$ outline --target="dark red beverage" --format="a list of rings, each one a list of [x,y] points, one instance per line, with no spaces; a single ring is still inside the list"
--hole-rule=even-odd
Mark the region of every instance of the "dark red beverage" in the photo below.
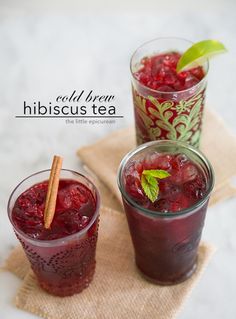
[[[161,140],[165,139],[176,140],[189,143],[194,146],[199,146],[202,122],[202,117],[204,106],[206,82],[207,65],[200,65],[183,72],[177,73],[176,68],[178,62],[184,50],[192,45],[189,42],[181,39],[174,39],[169,38],[153,40],[140,47],[134,54],[131,60],[132,86],[137,143],[140,144],[153,140]]]
[[[97,190],[89,180],[83,176],[74,172],[66,170],[62,170],[61,175],[62,177],[59,184],[55,214],[50,229],[44,228],[44,221],[43,217],[48,186],[47,176],[50,172],[44,171],[31,176],[25,180],[14,190],[9,201],[9,216],[14,228],[15,232],[23,247],[41,287],[50,293],[60,296],[67,296],[80,292],[89,285],[93,277],[95,269],[95,258],[98,224],[98,216],[99,200]]]
[[[213,178],[211,166],[205,157],[194,149],[184,144],[168,141],[158,141],[145,144],[127,155],[122,162],[119,173],[119,185],[122,195],[125,210],[134,247],[136,264],[138,268],[146,278],[156,283],[165,284],[172,284],[183,281],[193,273],[196,267],[197,257],[197,251],[200,240],[210,193],[213,185]],[[145,194],[141,184],[141,175],[144,170],[164,170],[169,173],[169,177],[159,180],[159,193],[157,198],[153,203]]]

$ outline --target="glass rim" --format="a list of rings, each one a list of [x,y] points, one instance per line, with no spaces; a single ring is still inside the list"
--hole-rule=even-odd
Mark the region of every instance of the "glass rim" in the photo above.
[[[118,170],[117,181],[119,189],[121,193],[129,204],[150,217],[173,218],[180,216],[184,216],[188,214],[192,213],[206,201],[209,197],[213,189],[215,180],[214,175],[214,171],[212,165],[203,153],[192,146],[186,143],[181,142],[177,141],[167,140],[158,140],[145,143],[132,150],[125,155],[120,164]],[[132,156],[149,147],[157,145],[166,144],[172,146],[182,147],[189,150],[199,157],[205,165],[209,173],[209,180],[210,182],[207,191],[201,199],[194,204],[187,208],[183,209],[178,212],[169,212],[165,213],[152,210],[143,207],[133,200],[126,191],[122,182],[122,175],[125,166],[128,161]]]
[[[163,40],[179,40],[189,42],[190,44],[194,44],[195,43],[191,41],[184,38],[178,37],[160,37],[147,41],[142,44],[135,50],[130,59],[130,70],[132,77],[133,80],[139,85],[143,88],[146,89],[150,90],[151,92],[165,95],[166,94],[178,94],[185,93],[193,89],[198,88],[198,86],[201,86],[206,80],[208,74],[209,68],[209,60],[207,57],[205,62],[206,64],[206,68],[204,77],[196,84],[187,89],[176,91],[167,91],[169,92],[164,91],[156,90],[149,87],[145,85],[140,82],[135,78],[134,73],[132,69],[132,65],[133,59],[136,53],[142,48],[148,44],[156,41]]]
[[[46,172],[50,172],[50,169],[44,169],[46,170],[42,170],[30,175],[22,180],[13,190],[10,195],[7,206],[8,217],[13,227],[14,231],[18,233],[28,242],[29,242],[34,245],[44,247],[48,247],[57,246],[58,244],[62,245],[69,241],[81,236],[88,231],[88,230],[93,224],[97,218],[99,214],[100,204],[100,195],[97,188],[91,180],[82,174],[79,173],[73,170],[67,169],[61,169],[61,171],[71,173],[83,178],[90,184],[92,185],[95,191],[96,195],[96,205],[95,212],[92,218],[86,227],[79,231],[73,234],[59,238],[55,239],[47,240],[43,240],[35,239],[31,237],[26,234],[21,230],[13,223],[12,216],[10,208],[10,204],[13,196],[15,192],[24,182],[33,177],[37,175],[39,175]]]

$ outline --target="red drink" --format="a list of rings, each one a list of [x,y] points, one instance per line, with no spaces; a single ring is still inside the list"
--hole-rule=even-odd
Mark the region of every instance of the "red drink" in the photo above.
[[[196,267],[197,251],[200,240],[209,198],[213,185],[213,173],[210,164],[202,154],[184,144],[170,141],[158,141],[145,144],[127,155],[122,162],[119,173],[119,186],[122,194],[124,206],[135,251],[136,265],[143,275],[153,282],[163,284],[172,284],[183,281],[193,273]],[[165,170],[171,175],[159,181],[159,196],[154,202],[150,201],[143,191],[140,180],[143,170],[154,170]]]
[[[50,229],[45,229],[43,219],[48,183],[46,179],[49,172],[45,171],[33,175],[26,179],[15,189],[10,198],[8,208],[9,216],[14,228],[15,232],[23,247],[41,287],[50,293],[60,296],[67,296],[80,292],[89,285],[93,277],[95,269],[95,258],[98,224],[98,216],[99,200],[97,191],[93,184],[85,177],[77,173],[63,169],[61,172],[62,179],[60,180],[54,218],[52,223]]]
[[[161,140],[165,139],[176,140],[187,142],[194,146],[199,146],[201,130],[205,96],[207,65],[195,67],[189,70],[178,73],[176,71],[177,63],[181,56],[181,52],[192,45],[186,40],[166,38],[168,39],[158,39],[147,43],[140,47],[134,54],[131,60],[132,85],[137,143],[140,144],[153,140]]]

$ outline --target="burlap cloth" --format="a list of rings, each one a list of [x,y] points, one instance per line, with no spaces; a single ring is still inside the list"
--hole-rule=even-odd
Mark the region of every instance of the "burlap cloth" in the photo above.
[[[97,252],[97,264],[95,278],[89,287],[80,294],[70,297],[62,298],[49,295],[39,287],[21,248],[17,246],[6,261],[5,268],[23,279],[23,283],[16,297],[15,302],[18,307],[38,315],[44,318],[57,319],[63,318],[72,319],[82,318],[91,319],[147,318],[170,319],[174,318],[181,308],[184,302],[204,270],[215,249],[211,245],[204,243],[200,244],[198,255],[198,268],[192,277],[183,283],[173,286],[163,287],[151,284],[143,279],[136,270],[134,262],[133,251],[125,217],[121,212],[120,196],[116,184],[116,172],[121,159],[127,152],[135,146],[134,130],[130,128],[113,133],[108,137],[92,145],[79,150],[78,154],[98,184],[102,197],[103,204],[109,208],[102,207]],[[230,183],[231,178],[236,172],[234,165],[236,158],[236,140],[226,128],[220,119],[214,114],[208,111],[205,115],[205,120],[201,148],[213,164],[216,176],[216,185],[212,197],[211,204],[230,197],[236,194],[236,190]]]

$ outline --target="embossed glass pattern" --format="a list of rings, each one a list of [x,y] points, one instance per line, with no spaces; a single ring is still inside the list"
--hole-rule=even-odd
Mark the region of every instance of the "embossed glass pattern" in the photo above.
[[[121,192],[135,253],[136,265],[145,278],[155,283],[162,284],[174,284],[183,281],[192,275],[197,266],[197,251],[201,236],[210,194],[212,190],[214,182],[214,178],[212,168],[205,156],[191,146],[183,143],[171,141],[155,141],[144,144],[127,154],[120,165],[118,176],[118,184]],[[164,213],[147,209],[136,203],[125,190],[125,177],[124,172],[126,167],[129,167],[130,163],[155,152],[166,154],[184,154],[200,167],[206,178],[207,184],[206,192],[202,198],[189,208],[173,213]]]
[[[31,267],[35,274],[41,287],[52,294],[60,296],[66,296],[78,293],[88,286],[92,279],[95,271],[95,258],[98,228],[99,211],[100,201],[98,192],[95,186],[87,178],[80,174],[73,171],[63,169],[61,172],[61,178],[75,180],[85,185],[92,193],[96,201],[96,209],[92,218],[88,225],[80,231],[74,234],[59,239],[49,240],[37,240],[29,237],[14,225],[11,214],[15,202],[19,195],[33,185],[48,179],[49,174],[48,170],[40,172],[30,176],[21,182],[15,189],[11,195],[8,205],[8,214],[16,235],[21,243],[26,255],[30,261]]]
[[[132,88],[137,144],[139,145],[146,142],[154,140],[176,140],[188,143],[196,147],[199,147],[202,125],[202,120],[204,109],[206,84],[206,77],[208,69],[208,61],[202,65],[205,75],[201,81],[187,89],[179,91],[167,92],[152,89],[144,85],[136,79],[134,75],[140,67],[141,60],[145,57],[153,56],[162,53],[176,51],[181,53],[191,46],[191,42],[183,39],[173,38],[161,38],[146,43],[138,48],[133,55],[131,59],[130,65],[132,77]]]

